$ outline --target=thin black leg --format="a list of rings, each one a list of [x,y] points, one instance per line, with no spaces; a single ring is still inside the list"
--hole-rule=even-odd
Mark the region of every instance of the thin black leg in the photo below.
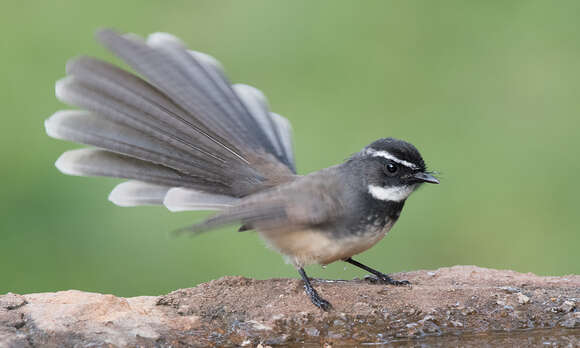
[[[309,279],[306,274],[303,268],[299,268],[298,271],[305,284],[304,287],[305,291],[310,298],[313,304],[318,307],[325,311],[331,310],[332,306],[329,302],[322,298],[320,296],[317,292],[312,286]]]
[[[376,276],[378,281],[386,284],[398,286],[405,285],[410,285],[410,282],[406,280],[400,281],[392,279],[389,275],[383,273],[373,269],[352,259],[353,258],[349,258],[344,260],[344,261],[369,272]]]

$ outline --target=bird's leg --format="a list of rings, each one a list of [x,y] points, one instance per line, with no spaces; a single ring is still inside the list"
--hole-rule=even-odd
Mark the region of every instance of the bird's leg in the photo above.
[[[353,258],[347,258],[349,259],[344,259],[344,261],[353,265],[369,272],[376,276],[379,282],[397,286],[406,285],[410,285],[410,282],[406,280],[400,281],[392,279],[389,275],[383,273],[373,269],[352,259]]]
[[[309,279],[306,274],[303,268],[299,268],[298,271],[300,275],[304,282],[304,288],[306,292],[310,298],[313,304],[318,307],[325,311],[331,310],[332,306],[329,302],[322,298],[320,296],[317,292],[312,286]]]

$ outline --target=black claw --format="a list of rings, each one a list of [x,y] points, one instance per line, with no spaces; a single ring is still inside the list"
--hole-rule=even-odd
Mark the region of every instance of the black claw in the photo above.
[[[308,288],[305,284],[305,291],[309,296],[313,304],[319,308],[325,311],[329,311],[332,307],[331,303],[321,297],[320,296],[313,288]]]
[[[410,282],[406,280],[401,280],[403,281],[394,281],[394,284],[392,285],[399,286],[405,286],[409,285],[410,287],[411,283]]]
[[[385,274],[378,278],[382,281],[381,282],[391,285],[398,286],[410,285],[411,284],[409,281],[405,280],[400,280],[402,281],[392,279],[392,278]]]
[[[400,286],[411,285],[410,281],[405,280],[399,281],[400,280],[395,280],[386,274],[382,274],[376,275],[368,275],[363,279],[373,284],[383,284],[387,285]]]
[[[319,303],[315,303],[316,306],[322,309],[322,310],[327,312],[333,309],[332,304],[325,300],[321,298]]]

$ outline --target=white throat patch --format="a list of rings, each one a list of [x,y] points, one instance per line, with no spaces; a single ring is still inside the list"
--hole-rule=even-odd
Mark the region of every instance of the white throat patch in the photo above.
[[[413,191],[416,185],[409,185],[390,187],[383,187],[375,185],[368,185],[368,190],[371,195],[375,198],[383,201],[387,201],[400,202],[406,199]]]

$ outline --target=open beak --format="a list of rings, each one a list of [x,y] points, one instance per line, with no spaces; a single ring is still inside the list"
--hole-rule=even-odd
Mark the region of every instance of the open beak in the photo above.
[[[414,178],[420,181],[421,182],[436,184],[440,184],[439,180],[432,175],[427,173],[420,172],[415,174],[414,173]]]

